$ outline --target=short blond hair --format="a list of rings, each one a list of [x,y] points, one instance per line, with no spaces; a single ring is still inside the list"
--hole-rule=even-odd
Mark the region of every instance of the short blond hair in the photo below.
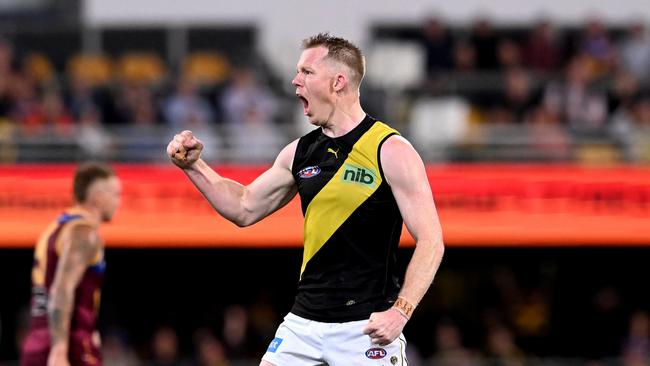
[[[344,38],[331,36],[329,33],[320,33],[302,41],[302,46],[304,50],[319,47],[323,47],[327,49],[328,53],[326,57],[339,62],[347,66],[352,72],[351,79],[356,85],[360,85],[365,73],[365,59],[359,47]]]

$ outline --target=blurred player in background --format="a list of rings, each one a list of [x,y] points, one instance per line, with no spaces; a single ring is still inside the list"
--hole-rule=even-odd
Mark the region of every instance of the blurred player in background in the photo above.
[[[23,345],[20,365],[30,366],[101,365],[99,332],[95,329],[105,268],[103,243],[98,232],[100,224],[111,220],[120,203],[122,189],[120,180],[109,166],[97,163],[87,163],[79,166],[75,174],[73,186],[75,206],[65,211],[47,227],[37,242],[32,273],[32,292],[30,329]]]
[[[309,121],[319,128],[285,146],[272,166],[247,187],[221,176],[199,158],[204,144],[189,131],[180,132],[168,145],[167,152],[172,161],[183,170],[220,215],[242,227],[254,224],[283,206],[299,193],[305,218],[303,260],[295,303],[278,330],[260,365],[374,365],[380,359],[391,365],[406,365],[403,328],[430,285],[439,266],[443,253],[441,229],[422,160],[413,147],[392,128],[366,114],[360,105],[359,90],[365,71],[365,62],[360,50],[345,39],[319,34],[304,41],[293,84]],[[396,254],[403,221],[416,241],[416,248],[407,269],[401,290],[396,271]]]

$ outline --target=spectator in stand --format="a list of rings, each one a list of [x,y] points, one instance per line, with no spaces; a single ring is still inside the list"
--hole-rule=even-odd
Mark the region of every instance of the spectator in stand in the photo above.
[[[0,75],[5,75],[9,74],[13,72],[15,63],[14,56],[14,51],[13,44],[8,40],[4,38],[0,37]]]
[[[533,108],[527,118],[526,124],[529,126],[528,131],[530,148],[534,155],[528,159],[534,160],[555,161],[569,161],[572,157],[571,142],[571,138],[562,123],[554,113],[551,113],[542,105]]]
[[[240,305],[233,305],[224,310],[223,337],[226,354],[231,361],[244,361],[257,360],[258,356],[253,346],[249,330],[249,315],[247,309]]]
[[[256,123],[271,124],[274,116],[276,108],[276,103],[271,92],[264,86],[259,83],[253,71],[248,68],[239,68],[233,72],[233,77],[231,81],[224,91],[221,100],[225,116],[225,122],[231,124],[240,125],[244,125],[248,123]]]
[[[462,336],[458,327],[452,321],[446,320],[436,326],[435,337],[435,354],[429,359],[429,364],[443,366],[466,366],[477,365],[478,361],[475,355],[468,349],[463,346],[462,341]]]
[[[153,335],[152,344],[152,359],[148,366],[182,366],[187,363],[180,361],[178,338],[176,331],[172,327],[164,326],[157,329]]]
[[[164,116],[172,129],[177,130],[194,129],[204,127],[214,123],[214,115],[210,104],[199,94],[195,84],[190,80],[186,78],[180,77],[177,81],[175,93],[166,100],[164,107]]]
[[[524,289],[523,293],[518,302],[513,307],[510,316],[511,322],[521,344],[526,350],[534,352],[543,352],[548,339],[547,337],[550,330],[551,300],[548,288],[542,287]]]
[[[524,366],[524,353],[516,346],[512,332],[507,327],[500,325],[502,326],[495,326],[489,329],[487,335],[487,355],[488,359],[485,365],[502,366]]]
[[[535,71],[550,72],[560,71],[562,61],[562,45],[556,29],[552,23],[546,19],[537,22],[529,36],[524,49],[524,57],[527,65]]]
[[[640,89],[638,80],[628,71],[622,70],[616,74],[611,90],[609,92],[609,103],[610,121],[608,127],[609,136],[621,147],[625,155],[628,160],[634,160],[639,158],[635,142],[640,141],[645,138],[642,134],[638,134],[638,128],[643,117],[643,95]]]
[[[130,125],[134,124],[141,125],[146,125],[149,132],[160,120],[155,104],[155,100],[150,89],[146,85],[126,84],[118,88],[115,94],[112,98],[114,101],[115,117],[116,121],[108,121],[104,120],[104,123],[114,123]]]
[[[508,124],[522,123],[527,122],[532,109],[538,103],[538,99],[532,87],[529,74],[523,69],[519,68],[511,68],[506,71],[504,77],[504,90],[497,95],[494,99],[491,107],[488,109],[486,119],[491,122],[500,123],[510,123]]]
[[[609,88],[608,103],[608,111],[615,114],[617,110],[623,109],[627,110],[631,109],[638,99],[639,99],[640,95],[639,81],[632,73],[624,70],[622,70],[614,75],[614,79],[610,89]]]
[[[104,334],[102,341],[102,361],[104,366],[138,366],[140,363],[130,343],[129,337],[123,329],[113,328]]]
[[[13,46],[10,42],[0,37],[0,119],[6,118],[10,118],[13,99],[12,86],[12,80],[14,77],[13,62],[14,64]]]
[[[204,157],[209,161],[214,160],[220,157],[219,150],[221,143],[220,136],[214,130],[215,124],[213,108],[203,96],[199,93],[196,85],[190,80],[181,76],[177,81],[176,90],[174,94],[167,98],[163,107],[163,114],[167,122],[170,130],[175,132],[185,130],[191,130],[202,135],[204,144],[211,147],[205,151],[209,154]]]
[[[107,159],[112,147],[112,140],[110,135],[101,122],[100,115],[98,111],[93,106],[88,105],[80,111],[78,126],[75,137],[83,155],[83,159],[96,160],[103,160]]]
[[[497,57],[499,68],[505,70],[513,68],[522,66],[522,54],[520,45],[514,40],[510,38],[503,38],[498,41],[497,46]]]
[[[20,73],[16,73],[7,81],[9,82],[10,108],[10,119],[17,123],[23,124],[28,116],[40,112],[41,107],[34,83]]]
[[[635,77],[640,80],[650,81],[650,35],[643,22],[637,21],[630,25],[625,36],[619,46],[619,55],[621,66]]]
[[[224,112],[226,125],[229,132],[229,141],[237,151],[237,155],[245,160],[258,161],[266,157],[272,157],[277,152],[274,148],[282,146],[285,139],[279,132],[273,121],[276,111],[277,102],[270,90],[260,83],[251,69],[247,68],[239,68],[233,72],[233,78],[222,94],[221,101],[222,108]]]
[[[453,65],[454,40],[442,18],[433,15],[425,20],[423,28],[423,37],[424,47],[426,54],[426,75],[430,78],[441,72],[445,72],[451,69]]]
[[[589,78],[596,78],[604,76],[612,69],[615,59],[616,51],[605,26],[602,19],[597,17],[593,17],[587,21],[583,31],[578,50],[580,54],[586,56],[586,65],[588,72]]]
[[[544,93],[544,106],[546,111],[562,122],[569,125],[575,132],[592,132],[601,130],[606,121],[607,113],[606,97],[603,93],[590,87],[589,82],[588,67],[589,59],[583,56],[573,58],[568,65],[565,78],[561,81],[552,82],[548,84]]]
[[[130,96],[134,99],[128,106],[129,121],[127,132],[121,134],[122,137],[119,141],[121,147],[118,152],[127,159],[132,160],[154,162],[161,159],[160,155],[156,151],[160,144],[161,135],[165,133],[159,124],[160,119],[151,92],[145,87],[131,88]],[[119,132],[122,126],[115,129]]]
[[[454,50],[454,67],[457,72],[468,73],[476,71],[477,67],[477,54],[476,49],[472,43],[465,40],[461,40],[456,43]]]
[[[74,120],[72,116],[67,110],[64,105],[61,96],[58,91],[52,90],[45,92],[41,99],[41,104],[37,106],[33,106],[29,112],[24,117],[22,122],[27,131],[36,134],[54,134],[60,136],[71,136],[74,132]]]
[[[650,95],[645,95],[635,104],[634,109],[634,116],[637,126],[642,126],[646,128],[650,128]]]
[[[93,90],[87,81],[81,78],[76,78],[72,80],[70,87],[70,91],[67,98],[67,105],[69,106],[71,114],[77,119],[81,118],[83,111],[92,110],[99,112],[99,108],[96,102],[93,94]]]
[[[209,329],[200,329],[195,332],[193,339],[194,339],[195,353],[196,353],[194,366],[229,366],[230,364],[225,354],[223,345],[214,335]]]
[[[491,22],[485,18],[480,18],[474,23],[470,39],[470,42],[476,51],[476,55],[477,65],[480,70],[492,70],[496,69],[498,65],[497,60],[497,39],[493,31]]]
[[[157,121],[158,120],[154,106],[154,97],[150,89],[145,84],[126,84],[118,88],[115,95],[113,96],[116,112],[115,111],[117,121],[107,122],[112,123],[131,124],[138,121],[137,111],[143,106],[150,108],[153,114],[153,119]]]

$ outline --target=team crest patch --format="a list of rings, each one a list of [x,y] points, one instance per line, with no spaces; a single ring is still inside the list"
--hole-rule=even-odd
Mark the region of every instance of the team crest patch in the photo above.
[[[367,358],[372,359],[380,359],[384,358],[387,354],[386,350],[382,348],[372,348],[367,350],[365,354]]]
[[[301,178],[311,178],[319,174],[321,171],[320,167],[316,166],[311,166],[304,168],[298,172],[298,176]]]
[[[392,356],[390,359],[391,364],[395,365],[396,363],[397,365],[398,360],[399,359],[395,356]]]

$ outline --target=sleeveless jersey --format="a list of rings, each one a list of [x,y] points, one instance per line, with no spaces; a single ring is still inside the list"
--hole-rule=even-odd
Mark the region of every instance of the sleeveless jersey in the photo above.
[[[380,149],[386,139],[398,132],[367,115],[361,123],[345,135],[337,138],[331,138],[322,133],[320,128],[305,135],[298,142],[292,167],[292,172],[297,185],[304,217],[304,251],[299,283],[292,313],[308,319],[324,322],[343,322],[367,319],[372,312],[387,310],[400,292],[396,272],[396,253],[402,228],[402,218],[390,187],[384,179],[380,161]]]
[[[62,214],[52,223],[48,227],[40,237],[35,248],[34,261],[32,272],[31,329],[48,328],[47,309],[50,288],[53,282],[62,248],[61,238],[63,230],[72,226],[82,224],[89,225],[88,220],[81,213],[70,210]],[[85,330],[91,332],[95,329],[105,269],[105,263],[102,250],[88,267],[82,277],[75,291],[70,330],[71,335],[75,330]]]

